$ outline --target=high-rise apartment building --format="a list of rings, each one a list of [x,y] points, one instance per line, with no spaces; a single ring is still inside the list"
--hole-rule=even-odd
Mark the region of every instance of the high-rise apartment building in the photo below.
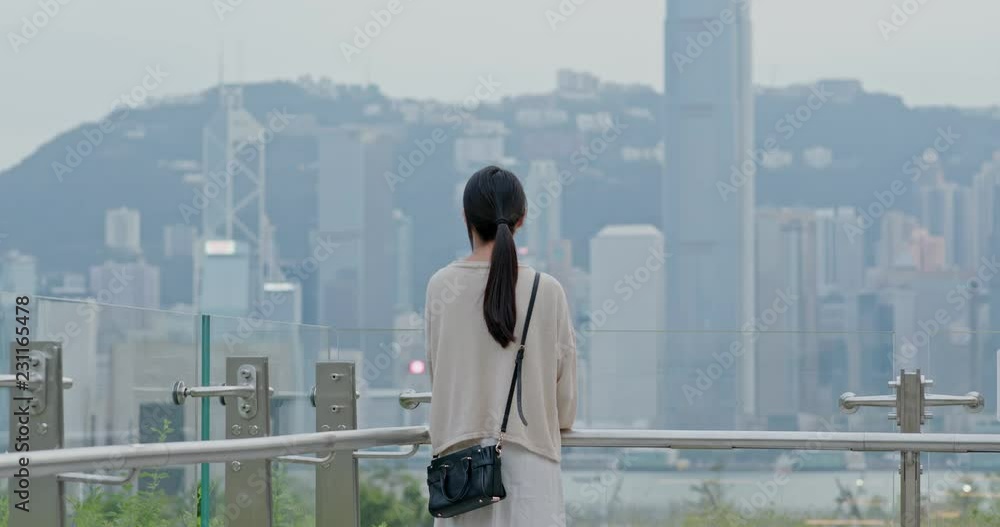
[[[120,208],[107,210],[105,214],[105,247],[117,251],[130,254],[141,254],[141,228],[140,211],[123,207]]]
[[[590,242],[591,279],[590,300],[590,321],[595,331],[582,334],[581,339],[585,341],[589,382],[582,388],[589,414],[584,416],[593,426],[604,427],[650,428],[655,426],[664,409],[660,392],[665,386],[664,374],[667,359],[662,352],[662,334],[665,306],[664,294],[666,290],[662,233],[653,225],[616,225],[603,228]]]

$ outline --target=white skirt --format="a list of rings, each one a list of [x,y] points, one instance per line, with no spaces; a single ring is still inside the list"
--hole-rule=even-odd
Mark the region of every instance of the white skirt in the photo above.
[[[566,520],[560,464],[531,452],[521,446],[507,442],[504,446],[501,467],[501,473],[507,495],[505,499],[495,504],[454,517],[435,520],[435,527],[565,527]],[[492,440],[483,442],[492,444]]]

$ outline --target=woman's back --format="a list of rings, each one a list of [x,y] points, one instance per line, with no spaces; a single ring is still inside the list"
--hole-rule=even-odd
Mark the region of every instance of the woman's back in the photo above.
[[[519,342],[502,348],[489,333],[483,317],[483,297],[490,266],[488,262],[457,261],[437,272],[428,284],[425,315],[428,360],[432,379],[431,430],[434,455],[489,437],[496,437],[502,420]],[[576,413],[576,350],[567,301],[562,288],[554,278],[542,274],[525,346],[522,376],[523,413],[528,426],[523,425],[517,415],[516,404],[509,422],[506,440],[555,461],[560,459],[560,430],[571,427]],[[515,292],[517,321],[514,333],[520,338],[535,273],[529,266],[519,265]]]
[[[576,349],[566,296],[557,281],[519,264],[514,236],[527,217],[527,200],[521,183],[513,173],[491,165],[471,176],[463,193],[463,213],[472,253],[466,260],[455,262],[437,272],[429,282],[425,307],[425,326],[432,387],[431,440],[435,456],[461,450],[460,454],[435,460],[427,470],[432,513],[443,516],[462,509],[464,513],[436,520],[437,527],[563,526],[565,518],[560,468],[561,430],[572,426],[576,410]],[[473,481],[491,481],[498,485],[465,503],[462,499]],[[539,283],[526,336],[522,334],[536,276]],[[504,412],[514,388],[518,392],[503,435]],[[480,478],[473,478],[473,460],[486,454],[490,462],[475,462]],[[458,459],[467,464],[465,475],[451,473],[461,470]],[[497,466],[503,478],[485,474]],[[448,495],[447,475],[454,487]]]

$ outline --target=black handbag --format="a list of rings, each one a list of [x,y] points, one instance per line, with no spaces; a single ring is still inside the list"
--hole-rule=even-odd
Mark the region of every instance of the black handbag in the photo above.
[[[429,492],[429,511],[432,516],[440,518],[452,517],[499,502],[507,496],[501,477],[501,459],[504,439],[513,400],[516,390],[518,413],[523,425],[528,426],[523,414],[521,396],[521,374],[526,338],[541,274],[536,272],[533,284],[513,373],[500,430],[498,442],[494,445],[482,445],[470,447],[441,457],[434,457],[427,469],[427,481]]]

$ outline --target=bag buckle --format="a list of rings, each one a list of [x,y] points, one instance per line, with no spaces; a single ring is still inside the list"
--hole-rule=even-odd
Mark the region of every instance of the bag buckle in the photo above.
[[[495,447],[498,457],[501,457],[502,455],[503,444],[505,435],[502,431],[499,437],[499,439]]]

